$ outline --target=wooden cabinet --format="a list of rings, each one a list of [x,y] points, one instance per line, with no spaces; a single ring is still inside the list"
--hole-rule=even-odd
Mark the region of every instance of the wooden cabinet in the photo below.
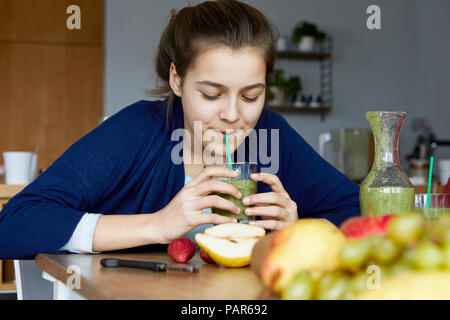
[[[47,168],[72,144],[101,123],[103,111],[103,27],[104,5],[103,0],[0,0],[0,151],[33,151],[39,147],[38,169]],[[66,21],[70,16],[66,9],[71,5],[78,5],[81,11],[81,30],[68,30]],[[0,155],[0,162],[4,161]]]
[[[0,293],[3,291],[15,291],[16,289],[14,273],[14,265],[12,260],[0,260],[0,276],[1,274],[0,283]]]
[[[104,0],[0,0],[0,163],[3,163],[2,151],[33,151],[39,147],[38,169],[47,168],[72,144],[101,123],[103,111],[103,52]],[[0,290],[15,290],[13,261],[0,261]],[[66,22],[73,12],[67,13],[67,8],[72,5],[80,7],[81,29],[69,30]],[[0,210],[8,200],[24,187],[0,185]]]
[[[12,291],[16,290],[14,279],[14,265],[12,260],[0,260],[0,291]],[[0,184],[0,211],[3,207],[9,200],[11,198],[16,194],[22,190],[25,186],[8,185]]]
[[[39,43],[46,43],[55,45],[80,44],[95,46],[102,46],[103,40],[103,16],[104,4],[102,0],[0,0],[0,39],[3,41],[8,40],[21,43],[25,41]],[[67,8],[72,5],[76,5],[80,8],[81,26],[80,30],[69,30],[66,25],[66,21],[72,15],[67,13]]]

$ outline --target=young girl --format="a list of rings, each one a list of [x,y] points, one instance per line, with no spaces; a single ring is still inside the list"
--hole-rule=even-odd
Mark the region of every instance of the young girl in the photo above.
[[[77,252],[90,253],[121,249],[153,244],[166,244],[174,239],[193,234],[205,225],[235,222],[232,218],[206,212],[214,207],[240,213],[235,204],[212,193],[225,193],[255,206],[245,214],[258,217],[253,223],[269,230],[278,230],[300,218],[311,217],[328,219],[337,225],[350,216],[359,215],[359,188],[320,157],[280,115],[264,108],[267,75],[272,71],[277,32],[262,13],[246,4],[230,0],[219,0],[184,8],[179,13],[174,12],[161,38],[156,59],[156,72],[164,84],[152,92],[169,96],[164,101],[140,101],[115,114],[73,145],[41,175],[8,203],[0,214],[0,259],[32,258],[39,252],[56,253]],[[204,166],[221,160],[226,163],[225,133],[230,139],[230,150],[236,160],[236,150],[249,145],[250,132],[256,133],[259,147],[266,145],[267,150],[257,152],[261,172],[250,177],[258,183],[258,192],[244,200],[233,185],[212,178],[236,176],[234,171],[223,166]],[[174,152],[181,144],[172,134],[184,129],[180,152]],[[271,164],[261,160],[261,155],[271,155]]]

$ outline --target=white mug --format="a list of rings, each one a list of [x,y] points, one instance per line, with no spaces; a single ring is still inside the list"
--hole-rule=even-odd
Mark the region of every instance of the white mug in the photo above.
[[[439,171],[440,181],[441,185],[446,185],[450,176],[450,159],[444,159],[439,161]]]
[[[36,175],[37,171],[37,152],[4,152],[3,155],[4,159],[5,179],[5,184],[16,185],[25,185],[31,183],[34,179]]]

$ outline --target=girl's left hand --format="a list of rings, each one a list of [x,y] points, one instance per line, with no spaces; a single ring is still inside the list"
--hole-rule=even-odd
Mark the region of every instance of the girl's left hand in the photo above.
[[[246,197],[242,200],[245,205],[256,205],[253,207],[246,209],[245,214],[252,216],[261,216],[262,220],[257,220],[250,222],[250,224],[260,226],[266,229],[273,230],[279,230],[288,225],[298,220],[297,204],[291,199],[277,176],[273,174],[265,173],[255,173],[250,176],[253,181],[261,181],[270,185],[272,192],[256,194]],[[248,204],[244,201],[248,199]]]

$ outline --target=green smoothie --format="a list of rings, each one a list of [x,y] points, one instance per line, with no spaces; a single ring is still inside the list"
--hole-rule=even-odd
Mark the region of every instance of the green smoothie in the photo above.
[[[217,194],[221,197],[234,203],[241,209],[241,213],[238,215],[234,213],[224,210],[217,208],[212,208],[213,213],[219,214],[224,216],[228,216],[240,220],[254,220],[254,216],[249,216],[245,215],[245,209],[253,206],[247,206],[242,203],[242,200],[244,197],[255,194],[257,190],[257,182],[252,180],[223,180],[223,181],[231,184],[237,187],[238,190],[243,194],[241,199],[237,199],[232,196],[228,194]]]
[[[361,216],[369,216],[369,203],[372,203],[372,215],[374,216],[388,214],[401,214],[413,211],[414,209],[414,205],[415,193],[414,188],[392,187],[385,187],[369,188],[363,185],[360,189],[360,198]]]
[[[439,216],[447,214],[450,214],[450,208],[415,208],[415,210],[414,211],[423,215],[426,219],[431,220],[437,219]]]

